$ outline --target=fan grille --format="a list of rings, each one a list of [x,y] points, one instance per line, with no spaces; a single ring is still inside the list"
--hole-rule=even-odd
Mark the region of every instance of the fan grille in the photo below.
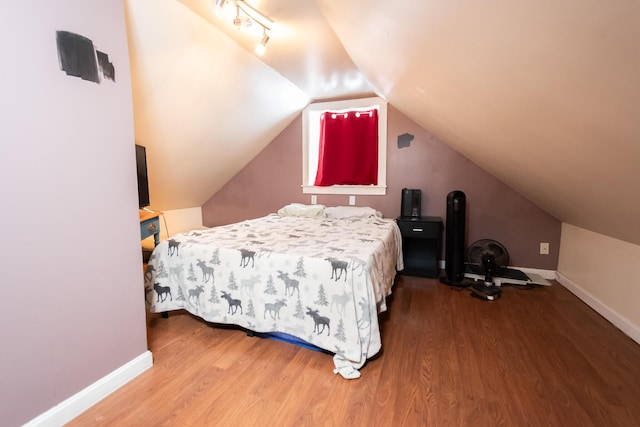
[[[489,239],[481,239],[471,244],[468,249],[467,254],[467,262],[471,264],[482,264],[482,258],[483,254],[493,254],[497,266],[504,267],[509,266],[509,255],[507,250],[504,245],[497,241]]]

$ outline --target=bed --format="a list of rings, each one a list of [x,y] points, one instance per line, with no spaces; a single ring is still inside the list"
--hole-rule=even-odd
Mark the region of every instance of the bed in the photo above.
[[[174,235],[157,246],[150,257],[145,276],[147,302],[152,313],[183,309],[211,323],[230,324],[259,333],[280,333],[334,354],[335,372],[346,378],[357,378],[366,360],[379,352],[381,345],[378,314],[387,310],[386,297],[391,294],[396,271],[403,269],[401,237],[396,221],[383,218],[374,209],[366,208],[290,204],[272,214],[247,221]]]

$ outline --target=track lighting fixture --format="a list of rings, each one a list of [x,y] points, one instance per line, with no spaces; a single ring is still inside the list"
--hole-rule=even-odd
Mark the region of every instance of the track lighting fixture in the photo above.
[[[266,31],[263,32],[263,36],[262,38],[258,44],[255,49],[255,53],[261,56],[265,53],[266,47],[266,45],[269,40],[269,36]]]
[[[256,46],[255,51],[260,56],[264,54],[266,49],[266,45],[270,38],[269,33],[273,22],[256,9],[243,0],[215,0],[215,6],[221,9],[225,7],[227,3],[231,3],[236,8],[236,12],[231,23],[239,29],[250,29],[253,31],[254,24],[262,28],[262,32],[260,36],[260,40]]]
[[[236,15],[233,20],[233,25],[237,27],[239,30],[242,26],[243,20],[241,15],[239,6],[236,6]]]

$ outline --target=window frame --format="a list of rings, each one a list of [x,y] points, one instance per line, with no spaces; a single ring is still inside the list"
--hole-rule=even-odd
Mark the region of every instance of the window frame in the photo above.
[[[387,121],[387,102],[379,97],[370,97],[357,99],[314,103],[306,107],[303,112],[302,134],[302,186],[303,194],[339,194],[362,195],[386,195]],[[310,156],[315,159],[317,170],[317,154],[310,153],[312,135],[319,135],[319,120],[312,121],[312,117],[319,117],[320,113],[328,110],[333,111],[367,109],[378,108],[378,185],[349,185],[315,186],[309,177],[310,171]]]

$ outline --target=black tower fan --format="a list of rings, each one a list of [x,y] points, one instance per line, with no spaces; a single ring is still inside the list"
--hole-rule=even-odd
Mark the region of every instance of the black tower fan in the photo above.
[[[461,282],[464,278],[465,241],[466,207],[466,195],[461,191],[452,191],[447,196],[446,236],[445,249],[445,269],[448,280],[454,282]]]

